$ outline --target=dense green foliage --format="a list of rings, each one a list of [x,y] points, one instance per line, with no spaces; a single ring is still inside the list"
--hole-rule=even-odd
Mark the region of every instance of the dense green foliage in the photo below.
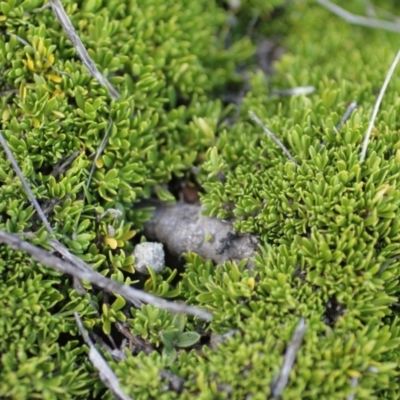
[[[398,118],[400,73],[393,77],[380,112],[364,164],[359,161],[361,144],[375,99],[398,46],[398,35],[349,25],[312,2],[257,1],[115,0],[62,1],[93,61],[122,95],[114,102],[105,88],[89,75],[50,9],[39,10],[42,0],[9,0],[0,2],[0,52],[1,130],[59,239],[102,274],[168,298],[184,300],[214,312],[212,324],[176,316],[149,305],[134,310],[121,296],[112,297],[92,288],[84,298],[75,293],[71,280],[2,245],[0,249],[0,398],[111,398],[98,378],[76,329],[72,313],[78,310],[87,328],[113,337],[120,344],[114,322],[126,322],[130,332],[154,348],[150,354],[127,351],[123,362],[105,354],[126,392],[136,399],[266,399],[281,368],[283,355],[300,317],[306,318],[307,331],[282,399],[344,399],[354,391],[357,399],[400,399],[398,294],[400,235],[400,147]],[[188,253],[183,274],[169,267],[160,276],[152,273],[146,281],[134,274],[132,250],[149,210],[133,207],[139,199],[157,196],[164,201],[174,200],[166,185],[174,176],[197,182],[205,189],[201,199],[208,215],[234,219],[237,231],[259,235],[262,245],[253,271],[229,261],[219,266]],[[31,232],[35,244],[45,245],[47,234],[3,152],[0,158],[0,228],[12,232]],[[285,54],[275,65],[276,75],[267,78],[255,61],[256,43],[270,34],[284,35]],[[248,116],[250,109],[279,136],[299,164],[297,168]],[[273,96],[273,90],[314,85],[314,94],[288,97]],[[241,86],[250,86],[239,107],[222,102],[227,92],[240,92]],[[360,105],[339,131],[335,128],[352,100]],[[184,380],[183,387],[175,391],[164,373],[171,372]],[[361,0],[341,4],[358,13],[365,13]],[[216,347],[209,344],[210,334],[230,336]],[[97,160],[94,154],[108,133],[107,145]],[[60,167],[71,154],[76,156],[68,166]],[[382,4],[394,11],[393,1]],[[94,177],[87,183],[94,163]],[[193,167],[201,171],[194,178]]]
[[[50,9],[39,11],[44,2],[11,0],[0,3],[2,36],[0,42],[2,131],[34,193],[41,203],[58,238],[103,274],[128,284],[133,278],[132,238],[150,214],[145,210],[132,211],[132,202],[154,194],[169,201],[171,196],[162,185],[175,176],[181,176],[214,143],[218,120],[223,116],[222,102],[216,96],[228,82],[235,81],[235,65],[253,54],[253,47],[247,39],[226,50],[222,46],[227,27],[225,10],[209,2],[160,2],[112,1],[106,6],[101,1],[63,2],[66,10],[94,61],[121,93],[119,101],[112,101],[106,90],[88,74]],[[125,305],[123,299],[109,300],[99,293],[81,299],[72,288],[70,280],[33,263],[29,258],[2,247],[0,302],[2,313],[0,335],[2,363],[0,370],[0,398],[84,398],[95,392],[100,383],[94,380],[81,343],[77,341],[73,312],[82,313],[87,328],[99,326],[106,332],[110,332],[112,322],[128,319],[121,309]],[[35,243],[43,243],[48,235],[29,203],[20,183],[3,153],[0,162],[0,193],[1,227],[11,232],[36,232]],[[158,294],[173,296],[174,290],[167,294],[170,285],[157,277],[159,284],[149,281],[145,287]],[[86,188],[94,156],[108,130],[110,135],[105,149],[97,160],[93,178]],[[76,151],[78,156],[65,169],[60,166]],[[114,208],[122,212],[122,216],[106,211]]]

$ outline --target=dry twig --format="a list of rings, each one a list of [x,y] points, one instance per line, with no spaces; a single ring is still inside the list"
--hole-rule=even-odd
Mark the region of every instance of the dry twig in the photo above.
[[[55,207],[71,197],[72,196],[68,195],[64,198],[60,199],[56,197],[50,199],[44,202],[42,207],[43,213],[47,216],[52,213]]]
[[[367,149],[371,133],[374,126],[374,123],[382,101],[384,95],[391,78],[396,68],[396,67],[400,60],[400,50],[399,50],[387,74],[384,82],[381,89],[376,102],[374,106],[370,121],[364,139],[360,158],[360,162],[365,161]]]
[[[374,9],[375,13],[375,15],[377,11],[380,15],[389,20],[393,20],[395,23],[400,24],[400,17],[377,6],[373,5],[372,5]]]
[[[290,160],[298,167],[299,165],[289,151],[277,137],[274,133],[267,128],[255,114],[251,111],[249,111],[249,114],[252,120],[256,122],[272,140],[279,146]]]
[[[368,17],[372,18],[376,18],[376,14],[374,5],[372,4],[371,0],[365,0],[365,10]]]
[[[135,346],[146,354],[150,354],[154,349],[153,348],[150,344],[148,344],[142,339],[133,335],[128,327],[123,324],[119,322],[118,321],[115,325],[119,332],[123,334],[129,341],[131,344]]]
[[[305,320],[301,318],[292,337],[291,341],[287,348],[284,358],[280,373],[273,383],[272,388],[272,394],[273,398],[278,399],[286,386],[289,380],[289,376],[291,371],[299,348],[306,330]]]
[[[334,4],[327,0],[317,0],[318,3],[326,8],[330,11],[343,19],[351,24],[365,26],[371,28],[379,29],[383,29],[389,31],[400,33],[400,24],[392,22],[374,18],[357,15],[351,13],[335,4]]]
[[[122,341],[120,349],[116,347],[112,348],[107,344],[105,342],[101,337],[94,332],[93,331],[89,334],[93,339],[103,350],[109,354],[118,362],[122,361],[126,359],[126,355],[124,351],[125,348],[128,340],[124,339]]]
[[[43,223],[48,233],[52,236],[54,236],[53,230],[46,216],[35,197],[20,168],[14,157],[12,152],[0,131],[0,143],[11,163],[13,168],[20,180],[30,200]],[[58,252],[73,265],[83,270],[92,270],[89,266],[80,259],[74,255],[63,245],[57,239],[50,239],[48,242],[54,250]],[[81,283],[74,276],[74,287],[79,294],[85,294],[86,292]],[[140,302],[134,302],[135,306],[140,306]]]
[[[358,102],[354,101],[350,103],[341,119],[337,125],[336,124],[336,129],[338,132],[350,117],[353,112],[357,107],[357,103]]]
[[[0,133],[0,142],[7,156],[10,161],[13,168],[20,180],[28,196],[30,201],[36,210],[40,218],[45,226],[47,230],[50,235],[55,235],[46,217],[41,208],[24,177],[22,172],[11,151],[8,145],[1,132]]]
[[[351,380],[351,387],[354,389],[356,388],[358,384],[358,378],[353,377]],[[347,396],[346,400],[354,400],[355,398],[355,389]]]
[[[98,335],[94,332],[91,332],[90,335],[91,337],[103,350],[111,355],[112,355],[113,350],[117,349],[116,348],[116,346],[114,346],[114,349],[109,346],[103,339],[103,338]]]
[[[168,310],[175,313],[186,313],[207,321],[212,320],[212,315],[210,312],[182,303],[171,302],[153,295],[109,279],[97,272],[91,269],[86,265],[85,269],[78,268],[70,263],[59,258],[46,251],[27,242],[21,240],[16,236],[0,230],[0,243],[5,243],[15,250],[23,251],[31,255],[33,259],[42,264],[50,267],[58,271],[75,277],[81,280],[85,280],[103,289],[110,293],[118,293],[129,301],[134,302],[138,300],[151,304],[162,309]]]
[[[132,398],[126,395],[122,390],[119,383],[118,379],[96,348],[83,326],[82,322],[77,312],[74,313],[76,321],[78,327],[85,342],[89,348],[89,359],[95,367],[99,372],[99,377],[104,384],[118,399],[125,400],[132,400]]]
[[[13,94],[18,94],[19,92],[19,90],[17,89],[10,89],[8,90],[0,91],[0,96],[7,96]]]
[[[289,89],[276,90],[271,93],[271,95],[278,96],[285,96],[306,95],[311,94],[315,91],[315,87],[311,86],[303,86],[301,87],[297,87]]]
[[[62,160],[55,165],[54,164],[53,171],[49,174],[55,177],[65,172],[66,170],[72,163],[79,154],[79,150],[77,150],[64,160]]]
[[[177,393],[181,393],[184,387],[185,381],[184,379],[178,376],[170,371],[164,370],[163,370],[159,372],[159,376],[163,379],[167,380],[169,383],[170,389]]]
[[[50,0],[50,4],[53,11],[55,15],[60,23],[66,34],[72,43],[82,61],[92,76],[99,81],[99,83],[107,87],[112,98],[116,100],[120,97],[119,93],[109,81],[102,75],[89,55],[81,40],[75,30],[68,16],[65,11],[63,6],[60,0]]]
[[[106,147],[109,136],[110,135],[113,122],[114,121],[110,118],[108,126],[105,134],[101,142],[99,147],[96,152],[91,168],[86,184],[86,188],[89,188],[90,183],[94,173],[96,167],[96,163],[101,154],[105,147]],[[76,221],[74,229],[74,236],[75,238],[76,234],[78,227],[79,222],[82,212],[83,209],[81,209],[78,218],[76,218]],[[85,202],[86,198],[86,191],[84,191],[82,201]]]
[[[87,189],[89,187],[92,177],[93,176],[97,161],[107,144],[108,139],[110,135],[113,123],[113,119],[110,119],[109,122],[106,132],[101,142],[99,147],[96,152],[95,156],[89,175],[86,185]]]

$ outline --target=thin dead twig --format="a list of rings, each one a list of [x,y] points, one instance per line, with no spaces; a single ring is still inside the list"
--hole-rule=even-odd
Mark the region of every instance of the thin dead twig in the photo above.
[[[287,385],[289,380],[289,376],[293,366],[296,356],[306,330],[305,320],[301,318],[291,339],[291,341],[287,348],[284,358],[280,373],[273,383],[272,388],[272,398],[279,399],[282,392]]]
[[[33,259],[42,264],[61,272],[89,282],[103,289],[110,293],[117,293],[132,302],[139,300],[153,305],[159,308],[167,310],[176,313],[186,313],[207,321],[212,320],[212,315],[210,312],[182,303],[171,302],[129,286],[121,284],[105,277],[96,271],[92,270],[87,265],[86,269],[81,269],[61,259],[42,249],[20,239],[16,236],[0,230],[0,243],[5,243],[15,250],[23,251],[31,255]]]
[[[101,337],[94,332],[91,332],[90,335],[95,342],[100,345],[103,350],[111,355],[113,350]]]
[[[76,50],[78,55],[89,72],[99,83],[107,87],[112,98],[116,100],[120,97],[119,93],[114,87],[100,72],[91,58],[72,24],[60,0],[50,0],[50,4],[53,11],[56,17],[64,30],[65,33],[69,39]]]
[[[315,87],[311,86],[304,86],[302,87],[297,87],[289,89],[277,90],[274,91],[270,94],[273,96],[285,96],[306,95],[311,94],[315,91]]]
[[[98,351],[84,328],[81,319],[76,311],[74,314],[78,328],[84,340],[89,348],[89,359],[95,367],[99,372],[99,376],[101,380],[110,390],[118,399],[125,400],[132,400],[132,398],[125,394],[120,387],[118,379],[112,370]]]
[[[110,118],[108,126],[105,134],[101,142],[99,147],[96,152],[86,184],[86,188],[89,188],[89,186],[95,170],[97,161],[107,144],[108,139],[110,135],[113,122],[114,121]],[[79,215],[79,216],[76,220],[76,221],[74,229],[74,238],[75,236],[78,228],[78,224],[82,213],[82,208]],[[82,201],[85,202],[86,198],[86,191],[84,191]]]
[[[109,122],[106,132],[101,142],[99,147],[96,152],[95,156],[89,175],[86,185],[87,189],[89,187],[92,177],[93,176],[97,161],[107,144],[108,139],[110,135],[113,123],[113,119],[110,119]]]
[[[54,164],[53,170],[50,174],[51,176],[56,177],[61,174],[65,172],[66,170],[78,156],[80,153],[79,149],[73,153],[67,158],[66,159],[59,162],[55,165]]]
[[[49,3],[44,4],[42,7],[41,7],[32,11],[34,13],[40,13],[50,8],[51,6],[51,4]]]
[[[371,133],[374,126],[374,123],[377,115],[384,95],[394,72],[400,60],[400,50],[399,50],[387,74],[384,82],[381,89],[376,102],[374,106],[370,121],[363,141],[360,159],[361,164],[365,160],[366,156],[367,149]]]
[[[272,140],[279,146],[290,160],[298,167],[299,165],[289,151],[277,137],[272,131],[270,131],[252,111],[249,111],[249,114],[252,120],[256,122]]]
[[[55,236],[54,232],[46,216],[35,197],[18,164],[12,152],[2,134],[0,130],[0,143],[11,163],[13,168],[20,180],[31,202],[43,223],[47,231],[51,236]],[[57,239],[50,239],[48,242],[54,250],[58,251],[60,254],[72,264],[83,270],[91,270],[91,268],[81,260],[75,256],[63,245]],[[85,294],[86,292],[81,283],[74,276],[74,287],[79,294]],[[139,303],[137,301],[135,305]]]
[[[60,199],[56,197],[49,200],[44,203],[42,208],[43,212],[46,216],[53,212],[54,208],[58,205],[62,203],[64,201],[70,198],[70,195],[65,196],[65,198],[61,199]]]
[[[47,240],[54,250],[56,250],[68,262],[74,266],[84,271],[88,271],[90,272],[94,270],[91,267],[78,257],[70,252],[67,248],[58,241],[54,239],[50,239],[52,240]],[[78,292],[82,294],[86,293],[86,292],[82,285],[76,277],[74,277],[74,287]],[[132,302],[137,308],[141,308],[142,302],[133,298]]]
[[[0,91],[0,96],[7,96],[13,94],[18,94],[19,92],[19,90],[17,89],[10,89],[8,90]]]
[[[7,156],[11,163],[13,168],[20,180],[27,194],[30,201],[36,210],[40,218],[45,226],[47,230],[50,235],[55,236],[52,228],[41,208],[24,177],[22,172],[11,151],[6,141],[1,132],[0,133],[0,142]]]
[[[119,332],[123,334],[134,346],[136,346],[146,354],[150,354],[154,349],[153,348],[150,344],[148,344],[142,339],[133,335],[127,327],[123,324],[119,322],[118,321],[115,325]]]
[[[256,14],[254,14],[249,23],[246,32],[246,36],[251,37],[253,33],[256,24],[257,24],[259,17],[258,13],[257,12]]]
[[[126,355],[123,350],[125,348],[127,340],[123,339],[121,346],[121,349],[116,348],[116,346],[113,350],[109,345],[107,345],[103,339],[95,333],[91,331],[90,335],[94,340],[96,343],[100,345],[103,350],[111,355],[115,360],[119,362],[124,360],[126,359]]]
[[[370,28],[379,29],[383,29],[389,31],[400,33],[400,24],[392,22],[374,18],[357,15],[350,12],[327,0],[317,0],[317,4],[318,3],[336,15],[348,22],[355,25],[365,26]]]
[[[359,382],[358,378],[353,377],[351,380],[351,387],[354,389],[358,386],[358,382]],[[355,390],[353,390],[347,397],[346,400],[354,400],[355,398]]]
[[[178,376],[170,371],[164,370],[163,370],[159,372],[159,376],[169,382],[169,385],[172,390],[177,393],[181,393],[184,387],[185,381],[184,379]]]
[[[372,4],[371,0],[365,0],[365,10],[368,17],[372,18],[376,18],[376,14],[374,5]]]
[[[400,22],[400,17],[381,8],[377,6],[373,5],[374,10],[384,17],[385,18],[389,20],[393,20],[395,23],[399,24]]]
[[[357,107],[357,103],[356,101],[352,101],[346,109],[345,113],[344,114],[337,125],[336,124],[336,129],[338,132],[347,121],[350,117],[353,112]]]

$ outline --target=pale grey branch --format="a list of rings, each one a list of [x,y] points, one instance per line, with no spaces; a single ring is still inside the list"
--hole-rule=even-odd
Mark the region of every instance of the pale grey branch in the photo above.
[[[357,15],[351,13],[335,4],[334,4],[327,0],[317,0],[318,3],[336,15],[340,17],[351,24],[369,27],[369,28],[382,29],[389,31],[400,33],[400,24],[392,22],[374,18]]]
[[[382,100],[393,74],[400,60],[400,50],[399,50],[387,74],[384,82],[381,89],[376,102],[374,106],[370,121],[363,141],[360,159],[361,164],[365,160],[366,156],[367,149],[370,137]]]
[[[74,314],[77,325],[80,332],[84,340],[89,348],[89,359],[97,370],[99,371],[99,377],[104,384],[118,399],[123,400],[134,400],[124,393],[121,388],[117,377],[104,359],[98,351],[90,338],[83,325],[78,313],[75,312]]]
[[[278,399],[284,389],[287,385],[289,380],[290,373],[293,367],[296,356],[306,330],[305,320],[301,318],[292,337],[291,341],[287,348],[284,358],[280,373],[276,380],[274,382],[272,386],[272,394],[273,398]]]
[[[113,121],[114,120],[110,119],[106,132],[99,147],[96,152],[94,160],[87,180],[86,187],[88,188],[90,184],[92,178],[96,167],[96,163],[101,154],[105,148],[107,144],[107,142],[111,132]]]
[[[81,269],[75,266],[70,263],[59,258],[46,251],[39,248],[27,242],[21,240],[16,236],[0,230],[0,243],[5,243],[15,250],[23,251],[31,255],[33,259],[42,264],[50,267],[60,272],[73,276],[82,280],[86,280],[95,285],[110,293],[118,293],[129,301],[133,302],[139,300],[157,307],[168,310],[175,313],[186,313],[207,321],[212,320],[212,313],[183,303],[171,302],[153,295],[109,279],[97,272],[89,268]]]
[[[54,235],[53,230],[44,213],[32,192],[28,184],[25,179],[21,170],[12,153],[12,152],[2,134],[0,131],[0,142],[15,172],[19,178],[27,194],[30,201],[36,210],[40,218],[45,226],[47,230],[50,235]]]
[[[101,73],[89,55],[81,40],[73,26],[60,0],[50,0],[51,7],[55,15],[60,23],[66,34],[72,43],[83,63],[93,77],[99,81],[99,83],[107,87],[112,98],[116,100],[120,97],[119,93],[114,87]]]
[[[354,377],[351,380],[351,386],[353,389],[351,393],[347,396],[346,400],[355,400],[355,389],[357,388],[359,379]]]
[[[357,107],[357,102],[353,101],[354,102],[350,103],[341,119],[337,125],[336,126],[337,131],[341,131],[340,130],[350,117],[353,112]]]
[[[272,140],[279,146],[290,160],[297,166],[299,166],[297,162],[286,147],[283,144],[274,133],[267,128],[255,114],[251,111],[249,111],[249,114],[252,120],[256,122]]]
[[[315,91],[315,87],[311,86],[300,86],[302,87],[297,87],[289,89],[286,89],[276,90],[271,93],[271,95],[281,96],[285,96],[306,95],[311,94]]]

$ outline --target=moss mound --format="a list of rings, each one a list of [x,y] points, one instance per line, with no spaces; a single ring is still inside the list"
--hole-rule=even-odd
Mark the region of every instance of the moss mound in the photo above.
[[[281,398],[288,399],[368,399],[399,399],[399,351],[398,291],[400,236],[400,145],[398,120],[400,73],[393,76],[377,119],[365,162],[360,163],[360,149],[375,99],[399,44],[397,34],[351,26],[312,2],[210,1],[63,1],[64,7],[94,62],[122,95],[117,101],[88,73],[51,10],[38,0],[0,2],[0,77],[2,132],[33,191],[47,215],[58,239],[102,274],[168,298],[186,301],[214,312],[212,324],[173,314],[148,305],[136,310],[118,296],[109,296],[87,284],[88,293],[82,298],[74,290],[72,280],[32,261],[27,255],[0,246],[0,397],[15,399],[35,398],[54,399],[112,398],[89,361],[72,314],[78,311],[86,327],[111,344],[110,337],[120,346],[122,339],[115,326],[119,321],[151,351],[127,346],[121,362],[104,353],[127,394],[137,399],[266,399],[270,394],[300,316],[308,327]],[[145,280],[133,270],[133,248],[150,211],[134,205],[142,199],[154,197],[173,202],[167,184],[175,177],[203,186],[202,201],[207,215],[235,220],[235,230],[260,236],[262,245],[253,270],[229,261],[219,266],[188,253],[183,273],[172,267]],[[3,152],[0,158],[0,228],[12,233],[29,232],[32,242],[45,247],[48,236]],[[285,54],[275,65],[275,75],[266,77],[255,61],[256,45],[271,34],[284,35]],[[300,166],[296,167],[250,118],[248,112],[253,111],[283,142]],[[299,86],[313,86],[316,90],[310,95],[279,97],[273,92]],[[239,106],[222,101],[228,91],[238,91],[249,87]],[[340,129],[336,128],[351,101],[359,105]],[[356,13],[364,13],[362,5],[340,3]],[[394,2],[384,2],[390,12],[395,10]],[[98,157],[102,141],[107,143]]]

